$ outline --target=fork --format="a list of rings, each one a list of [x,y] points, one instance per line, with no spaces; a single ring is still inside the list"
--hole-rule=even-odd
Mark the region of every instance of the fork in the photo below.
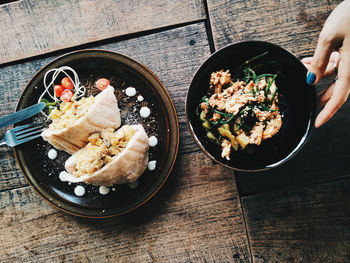
[[[0,146],[6,144],[12,147],[26,142],[32,140],[41,136],[42,128],[42,126],[35,126],[32,124],[27,124],[25,125],[19,126],[7,131],[6,132],[3,140],[0,141]]]

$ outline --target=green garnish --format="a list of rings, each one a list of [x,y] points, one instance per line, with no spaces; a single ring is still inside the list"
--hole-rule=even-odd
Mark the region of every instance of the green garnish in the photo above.
[[[42,99],[39,101],[45,103],[46,107],[53,106],[54,106],[58,103],[56,101],[52,102],[50,102],[46,99]]]
[[[269,82],[265,91],[265,95],[266,97],[272,84],[276,78],[277,76],[277,74],[275,74],[271,80]]]

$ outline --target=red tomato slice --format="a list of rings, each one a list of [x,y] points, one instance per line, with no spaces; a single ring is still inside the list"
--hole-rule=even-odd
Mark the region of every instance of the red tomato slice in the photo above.
[[[57,97],[60,97],[62,93],[65,88],[61,85],[55,85],[54,87],[55,93]]]
[[[61,85],[66,89],[72,90],[74,87],[74,86],[70,78],[66,77],[64,77],[61,81]]]
[[[70,89],[67,89],[63,90],[63,91],[61,95],[61,100],[65,102],[67,102],[71,101],[72,98],[74,94]]]
[[[110,81],[108,79],[104,78],[101,78],[97,80],[95,84],[95,85],[99,90],[103,90],[107,88],[107,86],[111,85],[110,84]]]

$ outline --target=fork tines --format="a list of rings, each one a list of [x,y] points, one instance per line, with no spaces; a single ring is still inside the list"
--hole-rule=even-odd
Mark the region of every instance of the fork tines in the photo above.
[[[32,124],[27,124],[25,125],[19,126],[14,128],[13,131],[15,136],[18,141],[18,142],[22,142],[24,140],[30,140],[35,138],[40,137],[40,135],[43,130],[43,126],[35,126]]]

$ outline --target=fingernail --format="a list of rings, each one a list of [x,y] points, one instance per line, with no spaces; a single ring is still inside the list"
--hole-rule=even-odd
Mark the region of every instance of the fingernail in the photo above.
[[[310,72],[308,72],[306,80],[306,82],[308,85],[312,85],[315,81],[316,79],[316,75],[314,73]]]

